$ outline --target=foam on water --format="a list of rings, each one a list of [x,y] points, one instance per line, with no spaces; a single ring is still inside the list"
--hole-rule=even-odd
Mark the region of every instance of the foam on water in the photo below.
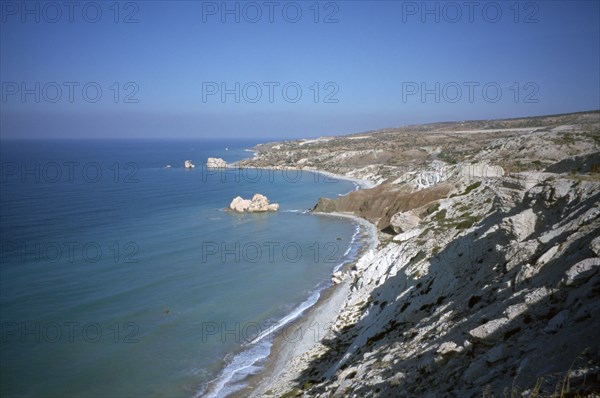
[[[11,180],[0,189],[0,241],[26,242],[28,253],[23,260],[16,250],[5,253],[7,260],[1,267],[0,294],[3,322],[27,323],[28,328],[74,321],[80,325],[99,324],[103,330],[102,340],[91,345],[78,332],[76,340],[53,343],[29,338],[24,345],[17,333],[0,347],[0,360],[7,383],[0,383],[1,396],[90,396],[94,397],[151,396],[194,396],[207,392],[198,386],[210,386],[212,396],[222,396],[240,388],[249,374],[258,372],[272,349],[272,333],[282,333],[285,327],[313,307],[330,282],[328,276],[356,257],[361,235],[349,220],[328,220],[306,213],[318,198],[353,189],[347,180],[332,185],[311,177],[292,184],[277,175],[275,181],[223,181],[218,174],[202,175],[202,169],[182,170],[183,158],[202,165],[208,156],[222,157],[229,163],[249,154],[229,143],[185,142],[69,142],[7,144],[0,147],[3,161],[63,164],[67,162],[98,162],[107,175],[93,185],[80,178],[73,183],[65,179],[55,183],[38,184],[33,178]],[[246,197],[258,191],[282,206],[279,212],[270,214],[231,214],[223,210],[237,194]],[[243,345],[236,339],[204,334],[204,324],[223,325],[229,331],[234,324],[261,323],[271,321],[269,332],[257,331]],[[59,261],[50,262],[29,253],[36,245],[52,244],[78,243],[73,261],[65,248]],[[209,255],[203,244],[222,251],[231,250],[238,241],[242,248],[258,246],[264,249],[260,262],[221,254]],[[263,243],[275,241],[308,249],[298,262],[288,261],[279,249],[271,260]],[[111,169],[131,162],[139,165],[135,183],[115,183]],[[336,263],[329,263],[321,256],[315,261],[315,242],[324,245],[340,237]],[[85,261],[80,249],[90,241],[100,246],[104,254],[96,263]],[[131,324],[136,326],[135,344],[124,343]],[[137,251],[132,255],[128,245],[133,242]],[[77,363],[77,377],[72,376],[73,363]],[[114,341],[114,330],[118,330],[119,343]]]
[[[317,286],[308,298],[287,315],[278,321],[271,327],[265,330],[254,338],[240,353],[234,356],[221,372],[217,378],[206,385],[202,386],[195,396],[197,397],[222,398],[245,387],[243,381],[247,376],[257,373],[263,368],[259,365],[270,355],[273,338],[276,332],[300,317],[306,311],[318,302],[322,290],[332,285],[328,280]],[[332,268],[335,273],[345,265],[350,263],[356,259],[362,244],[360,240],[361,232],[361,224],[356,224],[349,246],[344,253],[340,263]]]
[[[207,388],[203,387],[198,393],[196,397],[204,396],[213,398],[224,397],[244,387],[244,384],[240,382],[248,376],[255,373],[262,368],[257,365],[270,354],[274,334],[283,327],[296,319],[308,309],[317,303],[320,296],[320,291],[316,291],[311,294],[309,298],[298,306],[289,314],[261,333],[250,342],[239,354],[235,355],[231,361],[225,367],[215,381],[211,383],[210,392],[205,396]]]

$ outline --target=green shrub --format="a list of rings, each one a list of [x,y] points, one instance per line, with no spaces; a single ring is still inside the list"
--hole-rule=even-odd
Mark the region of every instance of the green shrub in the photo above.
[[[434,205],[429,207],[426,211],[427,215],[433,214],[434,213],[439,209],[440,205],[439,203],[438,203]]]
[[[443,221],[446,217],[447,211],[446,209],[442,209],[433,216],[433,220],[439,221]]]
[[[462,230],[470,228],[474,223],[478,221],[477,217],[473,216],[469,216],[464,220],[460,221],[456,226],[457,229]]]
[[[468,194],[479,187],[481,185],[481,181],[478,181],[468,186],[462,195],[466,195]]]

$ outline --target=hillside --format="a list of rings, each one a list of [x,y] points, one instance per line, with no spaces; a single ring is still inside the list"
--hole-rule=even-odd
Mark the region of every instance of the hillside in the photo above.
[[[372,222],[380,231],[380,245],[339,277],[347,294],[335,320],[322,338],[266,382],[258,383],[254,396],[359,397],[423,396],[428,397],[510,396],[550,396],[557,390],[568,396],[598,396],[600,392],[600,206],[600,111],[544,117],[420,125],[344,136],[258,145],[256,158],[242,162],[243,166],[317,169],[369,180],[376,186],[335,199],[320,199],[313,211],[351,213]]]

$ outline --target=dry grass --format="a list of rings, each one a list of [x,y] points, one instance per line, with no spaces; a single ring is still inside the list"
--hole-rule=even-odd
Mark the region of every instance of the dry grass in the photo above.
[[[584,356],[586,349],[575,358],[567,371],[543,376],[537,379],[534,386],[526,389],[522,389],[516,385],[516,378],[511,387],[504,390],[502,398],[519,398],[523,397],[532,398],[600,398],[600,388],[587,384],[587,374],[583,373],[582,379],[572,380],[576,374],[575,370],[577,363],[580,370],[588,368],[585,365],[595,366],[589,362],[585,362]],[[496,398],[491,391],[491,386],[487,385],[484,389],[482,396],[485,398]]]

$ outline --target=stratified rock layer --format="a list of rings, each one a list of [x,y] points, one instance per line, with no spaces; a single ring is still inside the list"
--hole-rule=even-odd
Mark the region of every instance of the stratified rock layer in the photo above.
[[[570,395],[592,396],[600,390],[600,189],[600,111],[538,118],[439,124],[392,129],[352,136],[270,144],[257,147],[258,155],[247,165],[319,168],[353,177],[369,179],[378,186],[333,199],[321,199],[314,209],[321,212],[349,212],[369,220],[390,235],[382,234],[380,248],[364,256],[353,268],[334,275],[331,280],[348,294],[333,323],[326,325],[307,350],[287,361],[274,375],[255,386],[251,396],[358,397],[434,397],[551,395],[557,391]],[[561,391],[568,371],[568,392]],[[533,391],[540,379],[539,391]]]

